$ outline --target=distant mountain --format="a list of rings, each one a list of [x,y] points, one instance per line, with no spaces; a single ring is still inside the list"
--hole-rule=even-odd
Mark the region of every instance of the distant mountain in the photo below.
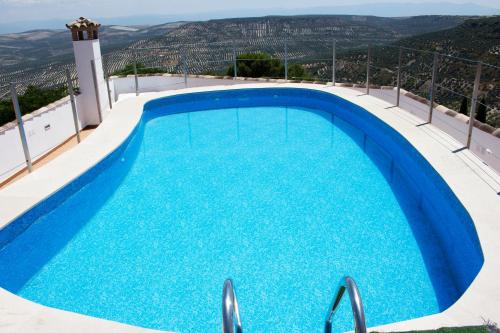
[[[371,83],[382,85],[395,85],[398,61],[399,46],[405,47],[402,54],[402,87],[427,98],[429,90],[434,50],[457,58],[439,56],[437,101],[457,109],[464,96],[471,95],[477,63],[459,59],[461,57],[482,61],[500,67],[500,16],[482,17],[452,16],[421,16],[398,18],[351,15],[304,15],[300,16],[276,16],[213,20],[197,22],[181,22],[150,26],[102,26],[100,35],[107,74],[122,70],[125,66],[132,63],[133,53],[143,69],[153,72],[181,73],[185,67],[190,74],[225,73],[233,61],[233,46],[237,48],[237,54],[265,52],[278,59],[283,59],[286,47],[289,63],[301,65],[307,72],[308,76],[318,80],[331,81],[332,42],[336,41],[337,48],[336,77],[341,82],[364,83],[366,78],[367,46],[372,45],[372,58]],[[58,65],[73,62],[70,33],[66,30],[37,30],[18,34],[0,35],[0,85],[15,79],[31,78],[30,84],[42,85],[50,81],[64,82],[64,73],[54,72]],[[481,80],[481,96],[488,105],[500,110],[499,68],[484,65]],[[500,119],[489,122],[500,127]],[[48,63],[52,65],[42,70],[38,67]],[[13,71],[17,69],[22,71],[22,77]],[[48,73],[54,74],[48,81]]]
[[[461,16],[423,16],[404,18],[389,18],[369,16],[337,15],[316,15],[314,16],[271,16],[267,17],[212,20],[200,22],[177,22],[151,26],[102,26],[100,36],[103,53],[112,53],[127,47],[147,47],[170,46],[174,53],[188,43],[227,42],[235,39],[266,46],[264,51],[273,52],[272,48],[282,48],[283,38],[307,40],[327,39],[331,41],[334,38],[344,42],[346,47],[360,46],[360,42],[388,43],[403,37],[450,28],[462,23],[467,17]],[[32,67],[46,63],[68,62],[72,60],[72,45],[69,31],[62,29],[55,30],[37,30],[14,34],[0,35],[0,69],[7,70],[13,66],[28,65]],[[297,43],[296,47],[305,50],[312,45],[303,43],[303,47]],[[307,54],[317,54],[316,49],[310,49]],[[266,42],[258,41],[263,38],[267,38]],[[216,49],[208,48],[209,53]]]
[[[294,58],[313,57],[321,57],[325,55],[325,47],[327,52],[331,52],[331,44],[335,38],[340,48],[355,48],[365,46],[369,43],[380,44],[387,44],[405,37],[452,28],[462,23],[469,17],[459,16],[423,16],[403,18],[388,18],[371,16],[339,15],[302,15],[300,16],[270,16],[262,17],[225,19],[196,22],[189,22],[161,36],[136,41],[130,45],[128,49],[141,48],[156,48],[161,47],[168,48],[168,54],[179,56],[183,52],[189,52],[190,45],[197,43],[207,44],[196,51],[196,56],[209,59],[224,58],[229,56],[220,52],[228,52],[232,54],[232,43],[236,43],[240,52],[244,50],[248,52],[263,51],[276,55],[283,54],[285,40]]]
[[[232,58],[234,42],[238,53],[247,52],[265,52],[277,57],[283,57],[285,42],[290,57],[297,61],[327,59],[331,57],[332,41],[336,40],[339,51],[366,47],[369,43],[374,44],[388,44],[409,36],[451,28],[463,23],[468,17],[458,16],[422,16],[402,18],[389,18],[370,16],[340,15],[304,15],[300,16],[275,16],[213,20],[198,22],[189,22],[161,36],[136,41],[129,46],[128,50],[141,49],[137,54],[141,62],[148,67],[162,67],[168,71],[178,70],[180,58],[187,59],[190,72],[194,73],[217,72],[225,68],[228,60]],[[130,62],[130,53],[117,50],[108,54],[111,72],[118,70],[125,63]]]
[[[241,4],[236,4],[233,9],[218,9],[206,12],[198,12],[194,9],[182,14],[173,14],[167,4],[163,6],[159,3],[157,12],[149,14],[140,14],[122,17],[92,17],[106,25],[157,25],[165,22],[188,21],[199,21],[237,17],[248,17],[306,15],[356,15],[390,17],[404,17],[426,15],[457,15],[461,16],[500,15],[500,5],[481,6],[473,3],[433,2],[416,2],[385,2],[364,4],[342,5],[333,5],[319,7],[306,4],[302,7],[291,8],[273,7],[271,1],[268,8],[255,8],[249,3],[248,8]],[[44,20],[30,20],[14,22],[5,20],[0,21],[0,34],[19,32],[38,29],[55,29],[63,27],[65,23],[75,18],[70,16],[65,18],[56,18]],[[46,17],[48,15],[40,15]]]
[[[482,6],[472,3],[433,2],[399,2],[371,3],[348,5],[343,5],[324,7],[314,7],[300,10],[302,14],[316,14],[314,13],[353,15],[365,15],[387,17],[402,17],[432,15],[446,15],[471,16],[494,15],[500,14],[500,10],[499,6]],[[291,10],[282,14],[289,15],[297,15],[297,10]]]
[[[402,46],[415,47],[428,50],[433,50],[452,55],[466,57],[473,59],[477,59],[488,63],[495,64],[500,66],[500,16],[493,16],[469,20],[453,28],[440,31],[423,34],[402,39],[397,44]]]
[[[44,30],[35,30],[18,33],[0,35],[0,69],[4,69],[14,66],[30,64],[30,66],[41,65],[46,63],[63,62],[68,62],[72,60],[73,54],[71,35],[68,29],[46,29]],[[152,26],[103,26],[100,30],[101,47],[103,53],[126,47],[135,41],[163,35],[183,24],[182,22],[178,22]]]
[[[479,61],[500,67],[500,16],[492,16],[470,19],[466,20],[455,27],[434,32],[425,33],[402,38],[385,46],[377,46],[372,51],[372,60],[379,65],[389,68],[396,68],[398,59],[397,54],[397,47],[403,47],[403,63],[410,63],[406,66],[419,62],[426,63],[424,67],[428,69],[432,64],[433,51],[451,57],[442,57],[440,73],[457,75],[462,74],[469,68],[467,77],[474,77],[476,62],[467,62],[461,58]],[[366,49],[362,50],[350,50],[346,53],[345,58],[353,60],[366,55]],[[410,49],[426,50],[424,52],[417,52]],[[451,73],[445,72],[445,67],[450,69]],[[452,65],[457,62],[457,66]],[[500,71],[495,74],[500,75]]]
[[[486,63],[482,65],[480,92],[480,99],[484,99],[485,103],[496,110],[500,110],[500,16],[493,16],[467,20],[454,28],[403,38],[389,45],[375,47],[372,51],[372,64],[378,68],[372,70],[373,82],[377,84],[394,84],[398,62],[398,47],[404,47],[402,61],[402,83],[404,87],[425,97],[428,97],[433,59],[433,51],[446,56],[439,56],[437,82],[437,101],[458,110],[464,96],[471,97],[474,80],[478,63],[469,61],[463,59],[477,60]],[[359,74],[356,79],[361,82],[365,79],[363,71],[366,63],[366,50],[351,50],[340,58],[346,63],[340,68],[340,79],[350,77],[352,72],[357,72],[348,64],[357,63]],[[496,119],[490,119],[490,123],[500,128],[500,116],[498,112],[491,112],[490,116],[496,115]],[[426,50],[428,52],[418,52],[410,49]]]
[[[442,88],[438,90],[438,99],[458,110],[462,97],[449,91],[450,90],[471,97],[474,79],[476,73],[477,63],[461,60],[461,58],[477,60],[497,67],[482,65],[480,92],[480,100],[484,99],[485,103],[497,111],[489,112],[488,123],[500,128],[500,16],[491,17],[469,20],[454,28],[432,33],[415,36],[403,39],[396,44],[404,46],[427,50],[434,50],[442,54],[450,55],[457,58],[440,57],[439,65],[438,82]]]
[[[182,36],[189,38],[205,39],[242,38],[257,38],[286,36],[292,38],[298,36],[317,36],[334,38],[336,36],[345,36],[353,39],[360,35],[379,35],[382,39],[388,38],[408,36],[455,27],[471,16],[418,16],[394,18],[358,15],[299,15],[295,16],[273,16],[242,18],[222,19],[187,23],[180,28],[167,33],[167,37]]]
[[[402,87],[428,98],[434,51],[453,57],[439,56],[436,101],[458,110],[464,96],[471,97],[477,63],[460,59],[465,58],[491,64],[499,68],[483,65],[480,90],[486,104],[496,109],[500,109],[500,16],[482,17],[434,16],[421,16],[406,18],[386,18],[367,16],[302,16],[229,19],[187,23],[163,36],[135,42],[129,48],[164,48],[160,58],[157,51],[139,51],[139,58],[146,66],[160,68],[167,66],[166,71],[176,71],[176,62],[165,62],[166,59],[181,59],[187,51],[189,71],[193,73],[216,72],[222,74],[229,64],[232,56],[232,42],[234,38],[239,52],[266,52],[278,58],[283,58],[285,40],[287,44],[290,62],[302,64],[316,79],[331,80],[331,69],[332,39],[337,41],[337,79],[344,82],[365,83],[367,46],[372,43],[372,84],[395,85],[399,46],[404,47],[402,62],[403,67],[402,78]],[[500,127],[500,118],[489,119],[489,123]],[[120,53],[111,53],[116,59],[120,59]],[[123,59],[114,63],[122,64],[128,61]],[[499,113],[490,111],[489,116]],[[420,52],[412,50],[425,50]]]
[[[138,16],[118,17],[93,17],[91,18],[107,26],[144,26],[161,25],[167,23],[187,20],[181,16],[159,15],[136,15]],[[59,29],[63,28],[65,24],[75,19],[72,15],[66,18],[59,18],[47,20],[35,20],[12,22],[7,23],[3,22],[0,22],[0,34],[7,34],[18,33],[35,30],[46,30]]]

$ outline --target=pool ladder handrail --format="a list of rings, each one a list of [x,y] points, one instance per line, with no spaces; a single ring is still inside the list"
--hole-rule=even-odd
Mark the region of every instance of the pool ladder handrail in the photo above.
[[[239,311],[237,299],[232,280],[227,278],[224,283],[223,291],[222,304],[222,333],[243,333],[242,328]]]
[[[355,333],[366,333],[366,327],[364,311],[362,302],[360,294],[357,286],[355,282],[352,278],[348,276],[344,276],[341,280],[338,287],[337,292],[332,304],[331,309],[328,314],[326,319],[325,326],[325,333],[332,333],[332,320],[334,315],[335,315],[346,289],[347,289],[349,296],[352,310],[354,318],[355,328]]]

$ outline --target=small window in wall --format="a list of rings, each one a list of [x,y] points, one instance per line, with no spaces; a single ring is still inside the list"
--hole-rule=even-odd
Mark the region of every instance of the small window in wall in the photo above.
[[[84,40],[84,35],[83,31],[78,31],[78,40]]]

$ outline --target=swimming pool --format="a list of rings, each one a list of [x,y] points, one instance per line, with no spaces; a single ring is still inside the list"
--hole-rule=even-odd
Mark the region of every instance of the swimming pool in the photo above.
[[[0,253],[1,286],[26,298],[54,307],[147,327],[193,332],[220,330],[220,306],[222,281],[231,276],[236,284],[244,326],[249,331],[305,332],[322,330],[324,318],[339,277],[348,273],[357,280],[365,305],[368,325],[372,326],[434,313],[446,308],[462,294],[482,266],[482,257],[472,221],[447,186],[421,156],[398,134],[360,108],[332,95],[307,90],[282,88],[203,93],[172,97],[147,103],[142,120],[128,141],[98,166],[14,223],[10,230],[2,230],[5,247]],[[339,331],[351,329],[352,320],[346,304],[334,328]]]

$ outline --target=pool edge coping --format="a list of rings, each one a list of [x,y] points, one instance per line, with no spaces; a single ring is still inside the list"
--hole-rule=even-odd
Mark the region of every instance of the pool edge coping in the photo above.
[[[429,124],[426,128],[416,128],[415,123],[422,122],[408,112],[403,115],[396,112],[401,110],[397,108],[385,109],[391,104],[372,96],[359,94],[359,92],[349,88],[303,84],[257,83],[253,84],[202,87],[151,93],[144,93],[139,96],[123,96],[103,122],[86,140],[33,173],[10,185],[0,191],[0,229],[5,226],[38,203],[51,195],[98,163],[116,149],[129,137],[141,118],[144,104],[152,99],[194,92],[241,89],[286,87],[295,88],[303,88],[332,93],[363,108],[394,129],[411,143],[441,176],[466,208],[474,222],[484,254],[484,264],[472,284],[457,302],[445,311],[437,314],[376,327],[379,331],[426,329],[450,326],[481,324],[486,320],[500,321],[500,313],[494,313],[495,309],[500,309],[500,287],[494,285],[495,277],[500,276],[500,258],[495,258],[494,252],[500,253],[500,246],[495,244],[500,237],[500,222],[496,227],[494,216],[500,216],[500,197],[485,185],[480,176],[460,159],[462,155],[451,154],[449,149],[435,144],[429,132],[440,135],[445,133]],[[82,326],[81,316],[85,318],[85,327],[74,327],[74,331],[87,331],[91,326],[95,332],[139,332],[151,332],[155,331],[51,308],[31,302],[0,288],[0,312],[2,319],[7,311],[14,312],[8,305],[14,305],[18,316],[10,314],[14,320],[21,318],[28,322],[44,322],[46,318],[54,317],[65,322],[71,317]],[[57,332],[65,329],[49,326],[24,327],[24,325],[11,332]],[[484,212],[484,207],[488,207],[489,212]],[[472,155],[466,157],[479,160]]]

